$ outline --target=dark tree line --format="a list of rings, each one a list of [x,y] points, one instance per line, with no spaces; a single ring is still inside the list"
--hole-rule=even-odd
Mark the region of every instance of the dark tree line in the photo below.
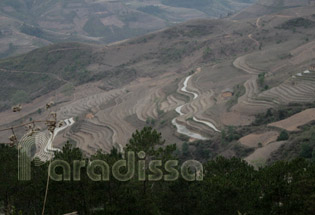
[[[45,214],[57,215],[76,211],[80,214],[93,214],[164,215],[187,214],[192,215],[245,214],[249,215],[284,214],[300,215],[305,214],[315,214],[315,164],[303,159],[297,159],[289,162],[281,161],[257,170],[240,159],[236,158],[228,159],[220,157],[204,163],[204,176],[203,181],[195,181],[189,182],[180,177],[175,181],[170,182],[160,181],[140,181],[135,178],[125,182],[118,181],[110,174],[110,181],[102,181],[96,182],[89,179],[85,168],[81,169],[81,181],[63,181],[59,182],[50,180],[45,210]],[[43,205],[46,186],[48,163],[38,167],[32,164],[32,180],[23,182],[17,180],[17,149],[1,145],[0,152],[0,208],[7,214],[41,214]],[[146,155],[145,162],[155,159],[160,159],[164,162],[171,159],[176,159],[175,154],[176,147],[173,145],[165,146],[161,134],[150,128],[146,128],[133,134],[125,150],[144,151]],[[111,166],[118,160],[122,160],[122,155],[114,148],[109,155],[99,151],[90,158],[85,158],[79,149],[66,144],[61,152],[55,154],[55,159],[66,160],[70,165],[75,160],[104,160]]]

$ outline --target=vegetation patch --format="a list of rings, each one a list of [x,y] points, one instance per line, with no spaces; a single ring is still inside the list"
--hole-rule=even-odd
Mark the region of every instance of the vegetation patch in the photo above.
[[[141,159],[136,156],[134,168],[129,179],[123,182],[115,177],[111,172],[113,166],[125,158],[114,148],[109,154],[98,151],[89,157],[84,156],[83,152],[74,146],[74,142],[70,140],[61,151],[56,153],[53,161],[60,160],[69,165],[69,181],[58,181],[50,180],[49,189],[48,198],[45,207],[45,214],[64,214],[75,210],[79,214],[127,214],[131,215],[146,214],[207,214],[211,215],[224,214],[268,214],[272,211],[276,214],[313,214],[315,208],[314,204],[315,176],[315,163],[307,159],[296,159],[289,162],[285,161],[280,161],[270,165],[263,166],[256,170],[241,158],[228,158],[219,157],[202,162],[202,170],[198,175],[202,174],[202,180],[197,181],[194,176],[192,181],[187,181],[180,175],[182,162],[177,155],[176,145],[166,145],[160,133],[150,128],[145,128],[135,132],[126,145],[126,152],[131,151],[137,153],[144,152],[147,159]],[[25,182],[18,181],[18,148],[0,145],[0,159],[5,162],[1,163],[0,170],[7,174],[0,174],[0,195],[1,209],[10,214],[40,214],[44,208],[41,200],[45,195],[46,184],[49,161],[40,166],[31,163],[32,174],[31,181]],[[95,168],[95,174],[101,177],[91,180],[90,174],[86,174],[89,168],[88,164],[96,160],[100,163],[105,163],[109,168]],[[182,150],[182,154],[191,154],[192,144],[184,144]],[[179,164],[168,166],[167,172],[161,168],[170,160],[177,160]],[[80,172],[74,180],[70,175],[74,175],[76,164],[81,163]],[[163,165],[150,165],[153,160],[161,161]],[[60,168],[55,171],[65,179],[67,175],[62,173]],[[210,151],[200,151],[204,157],[209,157]],[[132,167],[128,166],[121,171],[124,175]],[[148,180],[149,175],[154,176],[159,180]],[[166,175],[173,178],[172,182],[166,181]],[[102,175],[100,170],[108,174],[108,178]],[[69,202],[76,202],[70,205]],[[145,179],[140,181],[140,177]],[[73,189],[77,187],[81,189]]]
[[[43,32],[39,27],[28,25],[24,23],[20,28],[21,32],[26,34],[29,35],[34,36],[40,38],[42,37],[43,33]]]
[[[279,150],[274,153],[269,161],[269,163],[273,161],[282,160],[290,160],[293,158],[301,157],[309,160],[315,162],[315,123],[311,123],[302,127],[302,131],[300,132],[291,133],[290,136],[291,136],[289,141],[285,144],[280,147]]]
[[[266,84],[265,83],[265,78],[266,74],[267,73],[263,72],[259,74],[258,75],[257,83],[261,90],[268,90],[269,88],[270,87]]]
[[[237,157],[239,157],[243,158],[247,156],[256,150],[255,149],[255,148],[245,146],[241,145],[243,144],[237,143],[233,146],[233,151],[234,151]]]
[[[228,112],[229,110],[230,112],[230,110],[234,105],[238,103],[238,99],[245,94],[246,90],[244,86],[245,85],[241,85],[239,84],[233,87],[233,96],[228,100],[226,104]]]
[[[265,112],[267,113],[257,114],[255,120],[252,124],[252,125],[256,126],[263,125],[274,122],[282,120],[287,118],[293,115],[301,112],[306,109],[313,108],[315,107],[315,103],[292,103],[288,105],[288,106],[277,109],[269,109]]]
[[[300,17],[298,18],[292,19],[285,22],[276,28],[288,30],[294,30],[294,29],[299,27],[310,28],[315,26],[315,22],[314,22],[311,20],[304,18]]]
[[[289,139],[289,135],[287,131],[286,130],[282,130],[278,138],[277,137],[277,141],[284,141]]]
[[[235,140],[239,140],[243,135],[233,126],[228,126],[227,129],[223,129],[221,133],[221,142],[222,144],[226,144],[231,142]]]

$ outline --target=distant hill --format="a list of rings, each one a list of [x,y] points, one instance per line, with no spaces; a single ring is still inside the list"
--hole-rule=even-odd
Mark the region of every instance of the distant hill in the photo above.
[[[57,42],[75,41],[105,44],[130,38],[160,29],[164,28],[172,24],[198,18],[215,17],[225,16],[230,13],[240,10],[250,5],[254,0],[212,0],[205,1],[201,0],[189,1],[167,0],[157,0],[153,2],[149,2],[137,0],[121,1],[89,0],[42,0],[38,1],[30,0],[2,0],[0,3],[0,58],[27,52],[35,48]]]
[[[233,15],[233,19],[256,18],[267,14],[277,13],[279,11],[286,9],[301,7],[308,6],[314,6],[315,4],[315,0],[258,0],[257,3],[253,4],[249,7],[245,8],[245,9]]]
[[[266,6],[281,7],[291,7],[304,6],[309,4],[312,0],[259,0],[258,3]]]
[[[248,5],[249,4],[254,3],[258,0],[196,0],[192,1],[186,0],[162,0],[163,4],[176,7],[191,8],[197,9],[211,16],[219,16],[223,14],[222,12],[231,12],[236,10],[234,9],[240,9],[244,7],[244,5]]]

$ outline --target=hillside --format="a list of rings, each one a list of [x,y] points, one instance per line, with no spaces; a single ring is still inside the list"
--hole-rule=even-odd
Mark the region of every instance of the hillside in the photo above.
[[[233,19],[255,18],[257,18],[264,15],[271,14],[277,14],[279,15],[283,13],[283,11],[285,15],[297,15],[297,16],[301,15],[299,9],[299,7],[304,7],[310,5],[310,6],[314,6],[315,5],[315,1],[313,0],[258,0],[256,4],[252,4],[252,5],[237,13],[233,15]],[[294,9],[289,12],[288,10],[284,10],[285,9]]]
[[[56,102],[55,110],[60,120],[72,117],[77,121],[71,128],[65,130],[56,141],[56,146],[60,147],[68,139],[74,141],[86,154],[90,155],[101,149],[108,152],[116,145],[124,146],[134,131],[148,125],[160,130],[169,142],[175,142],[180,146],[184,143],[191,143],[195,153],[206,157],[219,155],[243,157],[257,164],[261,157],[265,163],[280,148],[294,142],[294,138],[287,141],[277,141],[277,135],[281,133],[281,129],[270,127],[268,123],[279,121],[307,108],[313,108],[315,88],[315,73],[309,70],[309,66],[315,62],[314,5],[303,6],[285,7],[258,17],[242,19],[233,17],[215,20],[203,19],[183,23],[164,30],[107,46],[93,45],[77,43],[66,43],[51,45],[20,56],[0,61],[1,76],[1,129],[21,121],[25,122],[42,118],[45,104],[52,100]],[[13,113],[7,109],[16,103],[22,103],[23,109],[19,114]],[[294,105],[293,109],[278,117],[276,110]],[[265,114],[270,117],[270,121],[259,121],[259,116],[264,119]],[[248,140],[262,141],[259,143],[248,143]],[[4,134],[1,141],[7,141]],[[309,126],[310,122],[306,122],[303,126]],[[264,139],[271,134],[272,139]],[[206,156],[203,151],[209,152]]]
[[[225,16],[229,13],[245,8],[253,1],[243,0],[207,1],[202,4],[199,2],[194,3],[195,7],[186,6],[174,1],[168,1],[156,0],[150,1],[130,0],[126,1],[86,0],[43,0],[39,1],[27,0],[1,0],[0,5],[0,58],[6,57],[28,52],[36,48],[41,47],[57,42],[75,41],[80,42],[86,42],[100,44],[105,44],[126,39],[131,38],[164,28],[175,23],[184,22],[188,20],[200,18]]]

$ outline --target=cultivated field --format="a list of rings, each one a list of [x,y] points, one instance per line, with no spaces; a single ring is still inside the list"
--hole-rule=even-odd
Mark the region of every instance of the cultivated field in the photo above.
[[[217,20],[195,20],[147,35],[107,46],[67,43],[49,46],[18,57],[0,61],[1,76],[0,83],[2,93],[0,103],[2,109],[0,127],[4,128],[17,123],[40,119],[46,116],[44,105],[51,100],[55,101],[54,109],[61,120],[73,117],[75,124],[61,132],[53,143],[60,148],[66,139],[72,139],[89,155],[100,149],[108,152],[113,147],[124,147],[134,131],[148,125],[160,130],[170,143],[182,143],[190,138],[179,133],[173,120],[190,132],[206,138],[220,137],[220,132],[230,126],[251,125],[257,113],[264,113],[270,108],[276,108],[294,103],[314,102],[315,86],[315,72],[305,72],[314,61],[315,37],[313,27],[295,26],[295,18],[303,18],[315,23],[314,7],[301,7],[298,14],[292,13],[292,7],[265,15],[244,19],[233,17]],[[284,142],[274,142],[277,132],[272,131],[264,133],[251,134],[239,140],[244,146],[257,147],[259,142],[263,145],[246,159],[251,161],[266,157]],[[314,110],[308,110],[272,126],[293,130],[300,126],[313,120]],[[12,113],[8,108],[16,102],[21,102],[24,109],[19,113]],[[228,88],[234,90],[231,97],[222,97],[222,92]],[[113,22],[120,25],[114,17],[103,20],[104,23]],[[25,101],[23,95],[28,95],[29,99]],[[7,141],[5,135],[0,141]]]
[[[315,110],[313,107],[312,109],[308,109],[292,116],[286,119],[276,122],[270,124],[267,126],[274,127],[275,127],[287,130],[288,131],[299,131],[299,127],[309,123],[313,121],[315,121]]]

